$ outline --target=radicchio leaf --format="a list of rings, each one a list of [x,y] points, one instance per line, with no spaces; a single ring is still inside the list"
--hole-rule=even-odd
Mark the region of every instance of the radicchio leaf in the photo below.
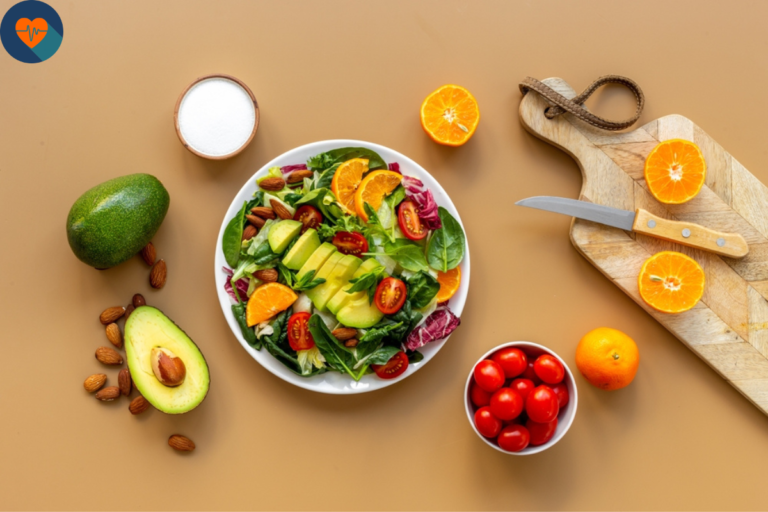
[[[395,162],[393,162],[388,164],[388,169],[391,171],[401,174],[399,163]]]
[[[248,301],[247,291],[249,286],[249,281],[245,278],[240,278],[235,284],[239,295],[242,301]],[[236,296],[231,284],[231,280],[228,278],[224,285],[224,288],[227,294],[234,300],[239,302],[237,296]],[[226,267],[222,267],[222,269],[230,278],[233,274],[233,271]]]
[[[308,169],[306,164],[297,164],[295,165],[290,165],[281,167],[281,170],[284,176],[298,170],[306,170]]]
[[[427,189],[419,179],[407,176],[404,176],[402,183],[407,192],[407,196],[418,206],[418,215],[428,229],[435,230],[443,226],[439,217],[438,208],[431,191]]]
[[[406,341],[405,345],[407,349],[413,351],[431,342],[443,339],[450,335],[460,324],[460,318],[453,314],[449,308],[447,306],[439,308],[432,313],[421,326],[413,330],[409,335]]]

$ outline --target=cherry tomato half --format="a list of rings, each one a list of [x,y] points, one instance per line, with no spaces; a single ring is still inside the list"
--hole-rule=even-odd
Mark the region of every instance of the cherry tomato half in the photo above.
[[[339,252],[346,255],[349,254],[360,257],[363,253],[368,252],[368,243],[365,237],[361,233],[355,232],[343,232],[341,231],[336,233],[331,243],[337,248]]]
[[[506,378],[509,379],[515,378],[523,373],[527,367],[527,357],[525,353],[519,349],[510,347],[500,350],[493,354],[492,359],[500,365],[504,371]]]
[[[562,381],[564,376],[564,367],[554,356],[546,354],[538,357],[534,363],[534,370],[536,374],[544,383],[551,384],[556,384]]]
[[[546,423],[551,421],[556,418],[559,411],[558,398],[554,391],[549,387],[545,385],[539,385],[527,396],[525,409],[530,419],[539,423]]]
[[[379,378],[386,379],[393,379],[399,376],[405,372],[409,364],[408,358],[404,352],[400,351],[390,358],[388,362],[384,365],[371,365],[371,367]]]
[[[475,406],[480,407],[486,406],[490,404],[491,397],[491,393],[485,391],[481,388],[475,383],[471,383],[470,398],[472,402]]]
[[[569,393],[567,387],[565,383],[559,383],[550,387],[555,393],[557,395],[559,407],[561,410],[569,401]]]
[[[418,209],[416,205],[413,201],[406,199],[400,203],[398,211],[398,221],[400,229],[407,238],[413,240],[421,240],[427,235],[428,231],[422,223],[418,215]]]
[[[474,417],[475,425],[477,429],[483,437],[493,438],[498,435],[502,427],[502,422],[492,414],[490,407],[485,406],[477,410]]]
[[[303,233],[308,229],[315,228],[322,223],[323,217],[318,209],[310,205],[304,205],[296,210],[293,219],[303,223],[302,232]]]
[[[530,393],[536,386],[532,380],[524,378],[519,378],[511,381],[510,387],[518,392],[521,396],[524,401],[525,401]]]
[[[555,434],[558,422],[556,417],[552,421],[544,423],[535,422],[530,419],[526,422],[526,426],[530,434],[530,444],[534,446],[542,445],[551,439]]]
[[[529,360],[526,368],[521,377],[527,379],[531,380],[534,384],[538,385],[542,382],[540,378],[536,374],[534,368],[534,361]]]
[[[524,407],[524,401],[518,392],[509,388],[501,388],[492,395],[490,402],[491,412],[499,419],[507,421],[512,420],[520,415]]]
[[[504,450],[510,452],[518,452],[526,448],[530,442],[531,438],[531,435],[529,431],[525,426],[516,424],[505,427],[500,433],[497,439],[499,447]]]
[[[316,345],[308,327],[308,323],[311,316],[309,312],[300,312],[292,315],[288,322],[288,339],[290,347],[296,351],[310,349]]]
[[[400,279],[389,277],[382,280],[377,287],[374,297],[375,303],[378,309],[383,313],[387,315],[393,314],[400,310],[405,302],[407,292],[405,284]]]
[[[478,386],[488,393],[493,393],[503,386],[505,380],[503,370],[499,364],[491,360],[483,360],[478,363],[474,369],[474,379]]]

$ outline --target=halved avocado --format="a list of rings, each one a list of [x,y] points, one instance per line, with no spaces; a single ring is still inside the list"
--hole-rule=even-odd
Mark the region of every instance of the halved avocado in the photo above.
[[[143,396],[157,409],[168,414],[182,414],[195,408],[204,400],[208,392],[210,381],[209,371],[205,358],[192,340],[175,323],[156,308],[148,306],[140,306],[133,311],[126,322],[124,340],[128,365],[134,385]],[[186,368],[186,376],[180,385],[173,387],[165,386],[156,378],[151,365],[150,354],[155,346],[169,350],[182,360]]]

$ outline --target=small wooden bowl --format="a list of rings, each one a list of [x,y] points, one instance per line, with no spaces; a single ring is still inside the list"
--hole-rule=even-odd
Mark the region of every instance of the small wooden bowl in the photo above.
[[[174,124],[177,135],[183,146],[195,155],[212,160],[222,160],[230,158],[238,154],[250,144],[259,126],[260,114],[258,103],[252,91],[244,82],[233,76],[225,74],[210,74],[198,78],[191,83],[183,90],[176,103],[174,111]],[[254,105],[255,113],[254,126],[250,135],[243,145],[233,152],[225,155],[214,156],[199,152],[190,146],[182,135],[179,124],[178,115],[182,100],[193,86],[200,82],[212,78],[220,78],[232,81],[242,87],[249,95]]]

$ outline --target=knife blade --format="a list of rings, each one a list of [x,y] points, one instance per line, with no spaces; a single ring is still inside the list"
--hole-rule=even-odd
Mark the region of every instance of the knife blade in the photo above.
[[[514,204],[518,205],[558,213],[642,234],[696,248],[733,258],[743,258],[750,250],[745,240],[740,234],[715,231],[695,223],[665,219],[657,216],[643,209],[638,209],[634,212],[573,199],[548,196],[539,196],[520,200]]]

